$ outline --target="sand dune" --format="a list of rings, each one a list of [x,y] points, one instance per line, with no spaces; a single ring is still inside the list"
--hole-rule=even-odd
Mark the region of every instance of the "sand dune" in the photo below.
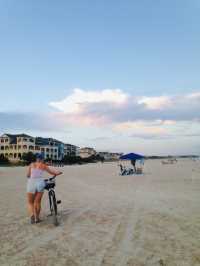
[[[60,226],[54,227],[48,214],[48,210],[46,194],[43,200],[42,218],[43,222],[37,225],[30,225],[27,216],[25,199],[26,179],[25,175],[26,167],[0,168],[0,265],[39,266],[45,265],[90,266],[121,266],[125,265],[132,266],[155,266],[159,265],[180,266],[200,266],[200,162],[195,162],[188,160],[182,160],[172,165],[162,165],[160,160],[146,162],[143,175],[122,177],[118,175],[117,163],[91,164],[80,166],[64,166],[64,175],[57,178],[57,185],[56,190],[58,198],[62,200],[59,211]]]

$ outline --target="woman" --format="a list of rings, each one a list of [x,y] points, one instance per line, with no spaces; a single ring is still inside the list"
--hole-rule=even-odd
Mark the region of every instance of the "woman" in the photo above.
[[[30,216],[31,224],[40,222],[41,221],[39,217],[41,208],[41,200],[44,192],[45,182],[43,178],[43,173],[46,172],[52,175],[56,175],[56,176],[61,174],[63,173],[54,169],[50,169],[47,164],[44,163],[44,159],[43,154],[36,154],[36,162],[29,165],[27,176],[28,177],[27,190],[28,208]]]

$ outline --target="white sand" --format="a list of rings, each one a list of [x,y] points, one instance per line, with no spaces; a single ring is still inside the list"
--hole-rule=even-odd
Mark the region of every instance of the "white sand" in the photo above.
[[[48,211],[46,193],[43,200],[42,223],[37,225],[30,225],[27,216],[25,199],[26,179],[25,174],[26,168],[20,167],[16,168],[0,168],[0,265],[41,266],[41,265],[94,266],[106,265],[121,266],[125,265],[134,266],[168,265],[173,266],[200,266],[200,162],[195,162],[188,160],[183,160],[173,165],[162,165],[160,161],[149,161],[145,163],[145,174],[140,176],[119,176],[117,163],[91,164],[80,166],[64,166],[64,175],[57,178],[57,186],[56,191],[62,201],[59,207],[61,225],[55,228],[51,222],[51,218],[47,217]]]

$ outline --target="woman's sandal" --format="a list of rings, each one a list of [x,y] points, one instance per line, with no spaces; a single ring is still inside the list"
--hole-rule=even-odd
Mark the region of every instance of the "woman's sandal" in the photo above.
[[[30,223],[33,224],[35,223],[35,218],[33,214],[30,218]]]
[[[43,221],[41,219],[37,219],[36,218],[35,223],[39,223]]]

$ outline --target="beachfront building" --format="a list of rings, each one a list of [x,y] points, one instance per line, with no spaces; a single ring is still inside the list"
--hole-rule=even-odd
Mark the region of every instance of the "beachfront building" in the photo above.
[[[82,158],[88,158],[93,155],[96,155],[96,153],[95,149],[88,147],[83,147],[85,148],[80,148],[79,151],[79,156]]]
[[[98,152],[98,154],[99,156],[104,158],[104,160],[110,161],[115,160],[119,160],[119,159],[122,154],[123,153],[118,153],[104,152]]]
[[[67,156],[78,156],[79,154],[79,147],[76,146],[71,144],[64,144],[64,155]]]
[[[35,154],[38,153],[43,153],[45,159],[56,160],[62,160],[65,154],[66,146],[64,145],[67,145],[67,150],[68,148],[69,155],[77,155],[78,149],[78,147],[74,145],[69,144],[65,144],[62,142],[58,140],[52,138],[34,137],[30,136],[26,134],[3,134],[0,138],[0,154],[2,154],[7,158],[12,161],[16,161],[21,159],[23,154],[26,153],[31,152]]]
[[[35,140],[36,146],[39,147],[40,147],[40,153],[41,151],[44,155],[45,160],[46,159],[55,160],[61,160],[63,158],[62,149],[62,142],[59,141],[52,138],[48,138],[36,137]]]
[[[0,138],[0,154],[2,154],[7,158],[10,160],[20,160],[22,156],[23,153],[32,152],[34,153],[36,151],[35,138],[34,138],[31,136],[24,134],[3,134]]]

